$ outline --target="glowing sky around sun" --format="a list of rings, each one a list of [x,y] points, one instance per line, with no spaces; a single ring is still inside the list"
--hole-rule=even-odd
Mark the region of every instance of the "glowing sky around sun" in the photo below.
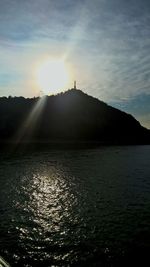
[[[37,86],[39,86],[45,95],[46,94],[55,94],[62,91],[62,90],[66,90],[67,86],[69,82],[69,70],[68,72],[64,61],[65,60],[62,60],[46,58],[43,62],[39,63],[39,64],[37,67],[35,80],[37,80]]]
[[[58,89],[63,90],[73,86],[73,80],[77,80],[77,86],[85,92],[117,107],[131,113],[143,124],[150,128],[150,43],[149,35],[150,33],[150,0],[132,0],[128,1],[120,0],[62,0],[28,0],[24,1],[16,0],[0,0],[0,95],[12,95],[30,97],[39,95],[39,91],[43,89],[44,77],[46,70],[42,74],[36,75],[37,67],[42,68],[43,60],[53,58],[58,61],[62,59],[69,75],[66,80],[66,84],[56,84],[55,93]],[[52,93],[48,91],[48,78],[45,78],[46,87],[46,93]],[[55,82],[59,80],[59,76],[58,79],[53,80],[53,88]]]

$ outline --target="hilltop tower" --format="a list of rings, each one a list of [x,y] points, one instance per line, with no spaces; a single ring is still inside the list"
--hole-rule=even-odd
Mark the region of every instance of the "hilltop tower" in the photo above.
[[[76,81],[74,81],[74,89],[77,89],[76,85]]]

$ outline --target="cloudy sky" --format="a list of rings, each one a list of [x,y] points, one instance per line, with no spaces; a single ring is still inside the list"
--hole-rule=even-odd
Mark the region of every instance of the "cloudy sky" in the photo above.
[[[94,96],[116,107],[134,115],[142,124],[150,128],[150,0],[34,0],[0,0],[0,96],[6,95],[31,97],[38,95],[39,91],[34,73],[35,66],[46,56],[51,56],[65,59],[65,63],[72,73],[68,86],[72,87],[72,79],[76,79],[78,83],[78,87],[89,94]]]

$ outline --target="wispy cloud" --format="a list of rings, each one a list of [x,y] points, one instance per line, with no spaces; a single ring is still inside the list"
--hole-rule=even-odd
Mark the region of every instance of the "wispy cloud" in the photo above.
[[[3,94],[5,89],[6,95],[12,91],[7,89],[13,87],[15,94],[31,95],[35,93],[26,89],[32,87],[32,68],[35,62],[39,60],[45,54],[57,56],[64,56],[66,60],[72,67],[73,75],[79,82],[79,86],[91,94],[98,97],[107,102],[119,103],[133,101],[133,105],[140,95],[150,95],[150,41],[149,37],[150,27],[150,4],[148,0],[133,0],[129,1],[119,0],[112,0],[108,1],[102,0],[66,0],[62,1],[58,0],[28,0],[24,1],[14,0],[0,0],[0,55],[1,59],[0,66],[0,93]]]

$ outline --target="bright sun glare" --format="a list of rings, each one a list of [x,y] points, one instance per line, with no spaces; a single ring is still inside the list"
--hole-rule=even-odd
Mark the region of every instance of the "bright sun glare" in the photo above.
[[[47,94],[56,93],[60,91],[66,87],[69,80],[69,74],[65,65],[65,62],[62,60],[46,60],[40,65],[37,71],[37,80],[40,87],[43,92]]]

